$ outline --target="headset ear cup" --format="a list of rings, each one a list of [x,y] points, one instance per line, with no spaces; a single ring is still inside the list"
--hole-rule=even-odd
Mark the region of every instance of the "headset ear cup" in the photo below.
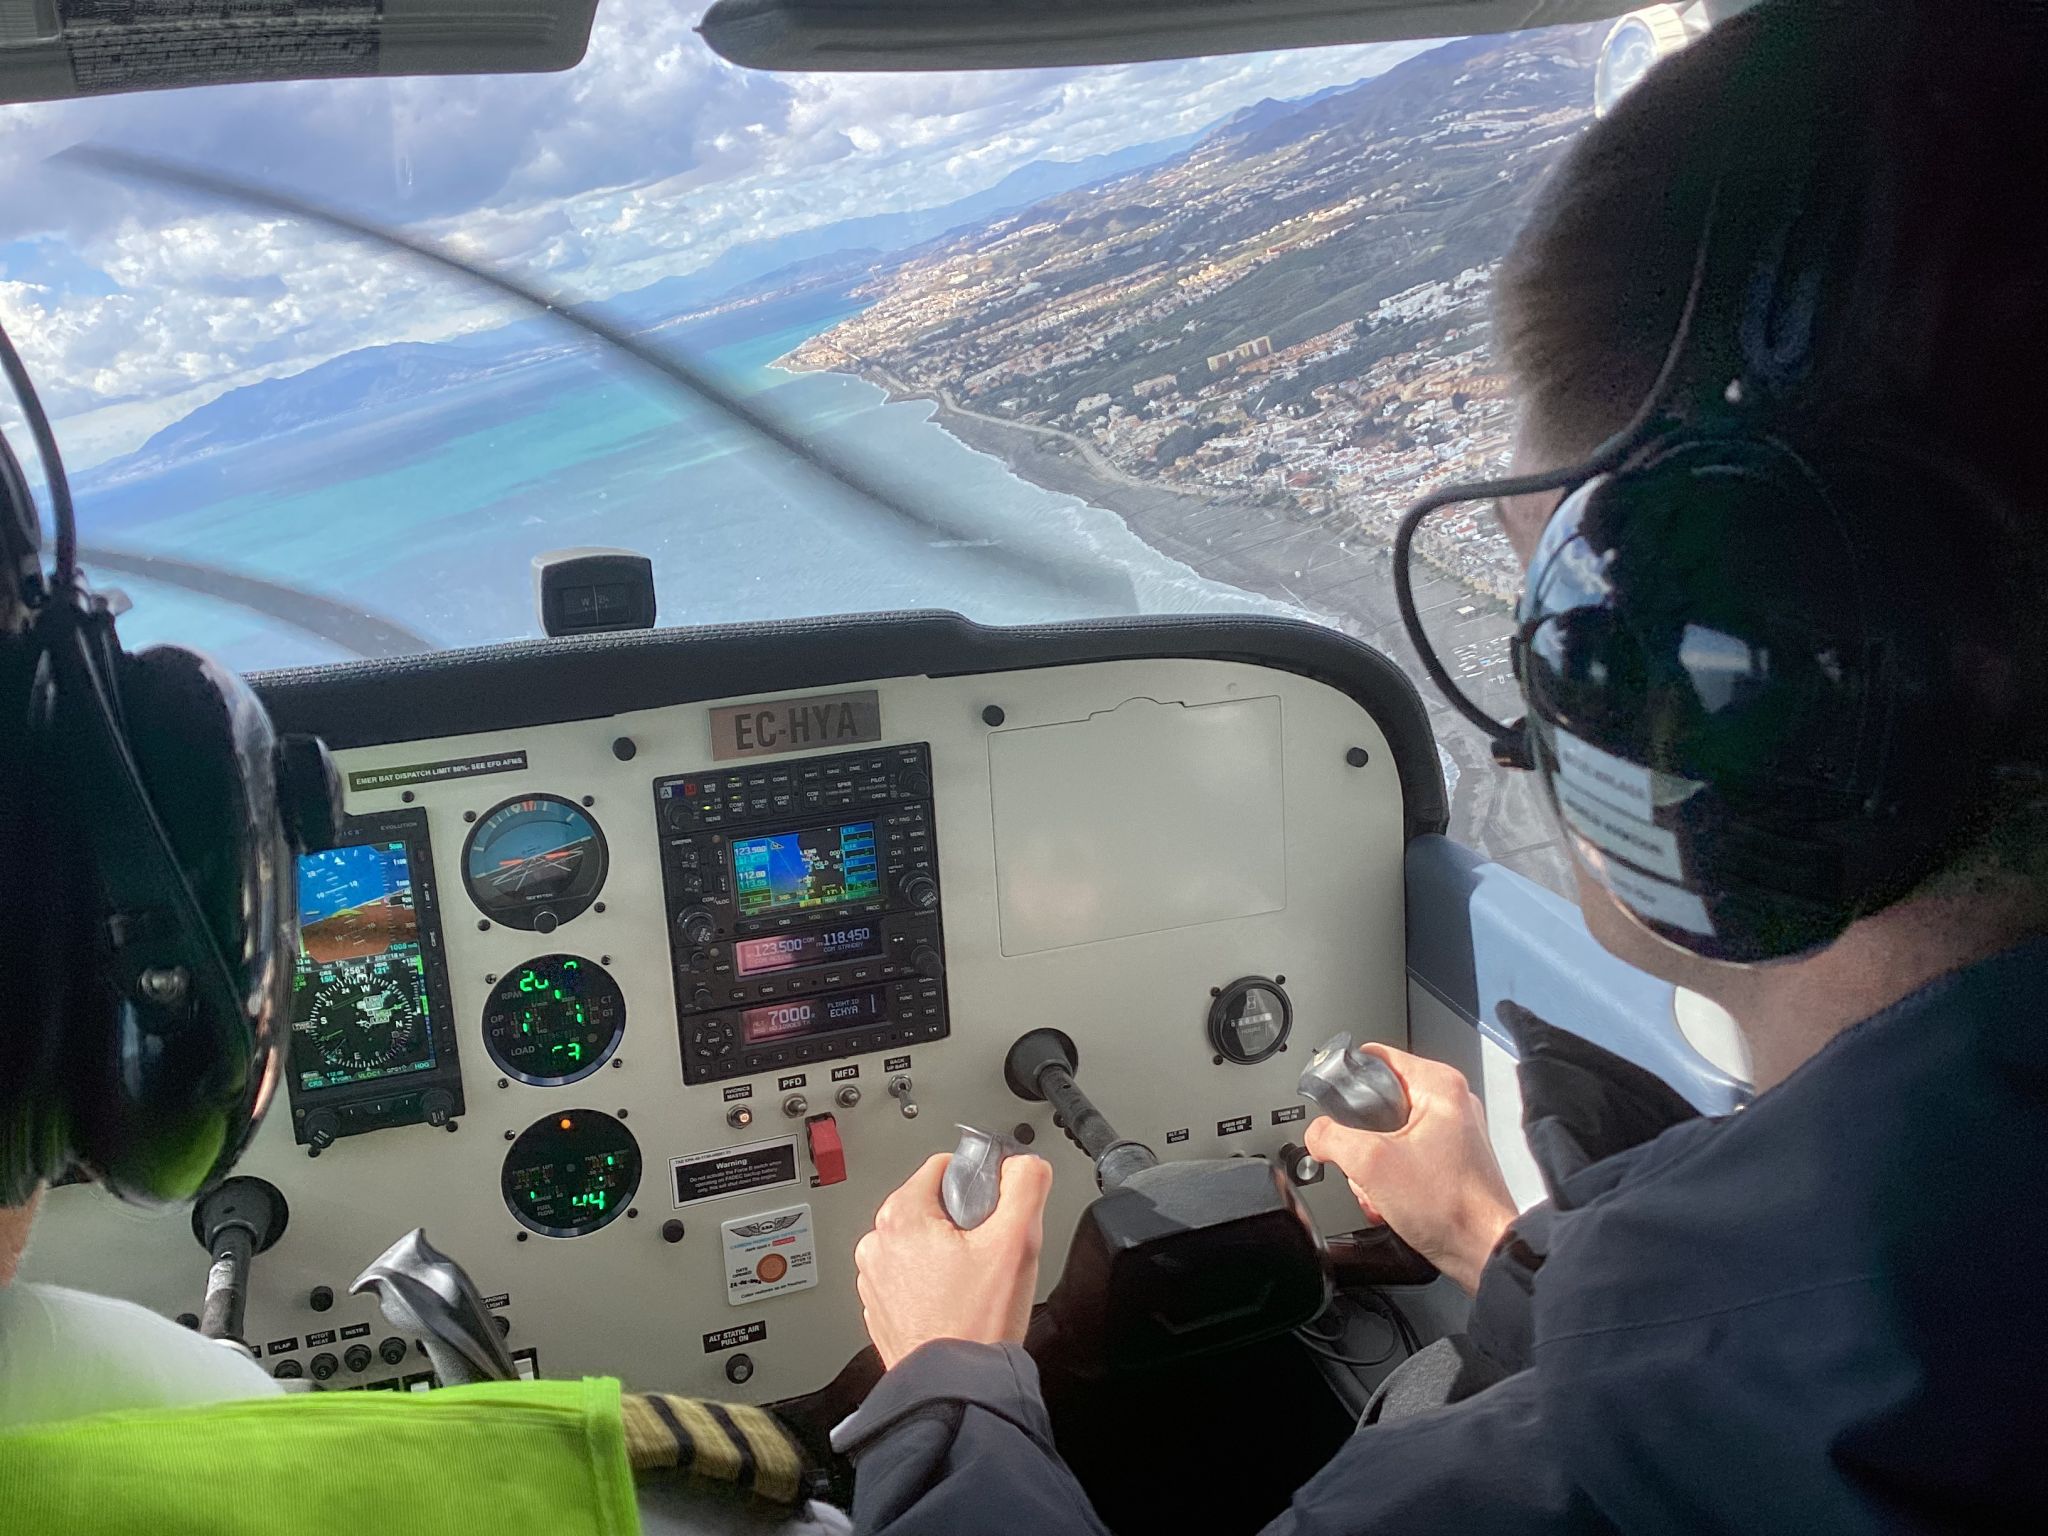
[[[123,741],[104,738],[83,752],[74,780],[74,815],[93,818],[90,843],[107,938],[101,969],[111,1016],[99,1060],[80,1062],[81,1156],[111,1189],[130,1199],[157,1202],[186,1199],[225,1172],[246,1145],[275,1087],[278,1028],[290,999],[292,866],[278,822],[271,727],[260,705],[240,679],[194,652],[160,647],[114,661]]]
[[[48,733],[52,690],[42,648],[31,628],[0,644],[0,696],[9,717],[0,738],[0,996],[6,999],[8,1019],[0,1034],[0,1206],[27,1200],[41,1182],[65,1172],[73,1153],[75,1129],[63,1068],[69,1026],[76,1013],[91,1006],[90,900],[83,865],[65,848],[64,820],[50,793],[54,766]]]

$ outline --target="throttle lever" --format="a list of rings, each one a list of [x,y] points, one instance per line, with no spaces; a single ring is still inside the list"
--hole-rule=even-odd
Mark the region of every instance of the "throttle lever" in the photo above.
[[[1003,1162],[1012,1156],[1031,1155],[1020,1142],[1008,1134],[984,1132],[970,1126],[959,1125],[961,1136],[941,1181],[941,1199],[948,1216],[959,1230],[972,1230],[984,1223],[996,1208],[1000,1197],[1000,1171]]]

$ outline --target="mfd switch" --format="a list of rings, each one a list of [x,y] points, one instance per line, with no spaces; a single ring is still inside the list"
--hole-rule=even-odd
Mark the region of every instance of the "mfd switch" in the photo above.
[[[805,1123],[810,1156],[816,1173],[816,1184],[821,1186],[841,1183],[847,1179],[845,1153],[835,1116],[828,1113],[809,1117]]]

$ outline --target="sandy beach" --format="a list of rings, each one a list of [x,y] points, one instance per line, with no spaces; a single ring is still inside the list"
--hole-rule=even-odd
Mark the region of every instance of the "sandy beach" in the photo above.
[[[1569,862],[1534,776],[1503,771],[1493,764],[1485,737],[1439,699],[1422,675],[1395,608],[1387,547],[1352,530],[1346,541],[1327,521],[1238,499],[1186,492],[1140,481],[1109,464],[1092,446],[1071,433],[999,420],[907,386],[884,370],[867,363],[855,371],[896,400],[929,400],[936,425],[1033,483],[1115,513],[1147,544],[1207,577],[1291,604],[1384,652],[1417,681],[1439,740],[1457,767],[1451,834],[1560,894],[1570,890]],[[1417,570],[1417,607],[1445,622],[1431,624],[1431,634],[1445,655],[1456,645],[1496,643],[1510,631],[1510,617],[1500,604],[1439,573]],[[1518,711],[1515,691],[1503,668],[1471,684],[1482,706],[1510,718]]]

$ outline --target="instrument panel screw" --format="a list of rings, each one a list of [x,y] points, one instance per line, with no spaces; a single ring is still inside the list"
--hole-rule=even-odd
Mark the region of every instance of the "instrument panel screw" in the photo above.
[[[603,901],[599,901],[594,904],[593,912],[601,914],[606,911],[606,905]]]
[[[402,791],[401,798],[402,803],[410,804],[414,802],[416,798],[415,792],[410,790]]]
[[[1367,765],[1370,760],[1369,754],[1365,748],[1354,746],[1347,751],[1345,759],[1348,765],[1354,768],[1361,768]]]
[[[621,1069],[625,1064],[623,1058],[616,1057],[611,1061],[611,1066],[613,1070]]]
[[[593,795],[587,794],[581,797],[581,804],[586,807],[594,806],[595,800]]]
[[[510,1142],[516,1140],[516,1134],[512,1129],[507,1129],[504,1133],[504,1140]]]
[[[474,823],[477,818],[477,812],[472,809],[470,810],[465,810],[463,818],[466,823]]]
[[[501,1090],[509,1089],[509,1080],[504,1077],[500,1077],[497,1081],[497,1087]]]
[[[489,919],[480,918],[476,925],[479,932],[487,932],[492,926]]]
[[[627,1219],[637,1219],[639,1215],[637,1207],[629,1207],[626,1213]]]
[[[524,1231],[521,1231],[515,1234],[516,1241],[522,1243],[527,1242],[530,1234]]]

